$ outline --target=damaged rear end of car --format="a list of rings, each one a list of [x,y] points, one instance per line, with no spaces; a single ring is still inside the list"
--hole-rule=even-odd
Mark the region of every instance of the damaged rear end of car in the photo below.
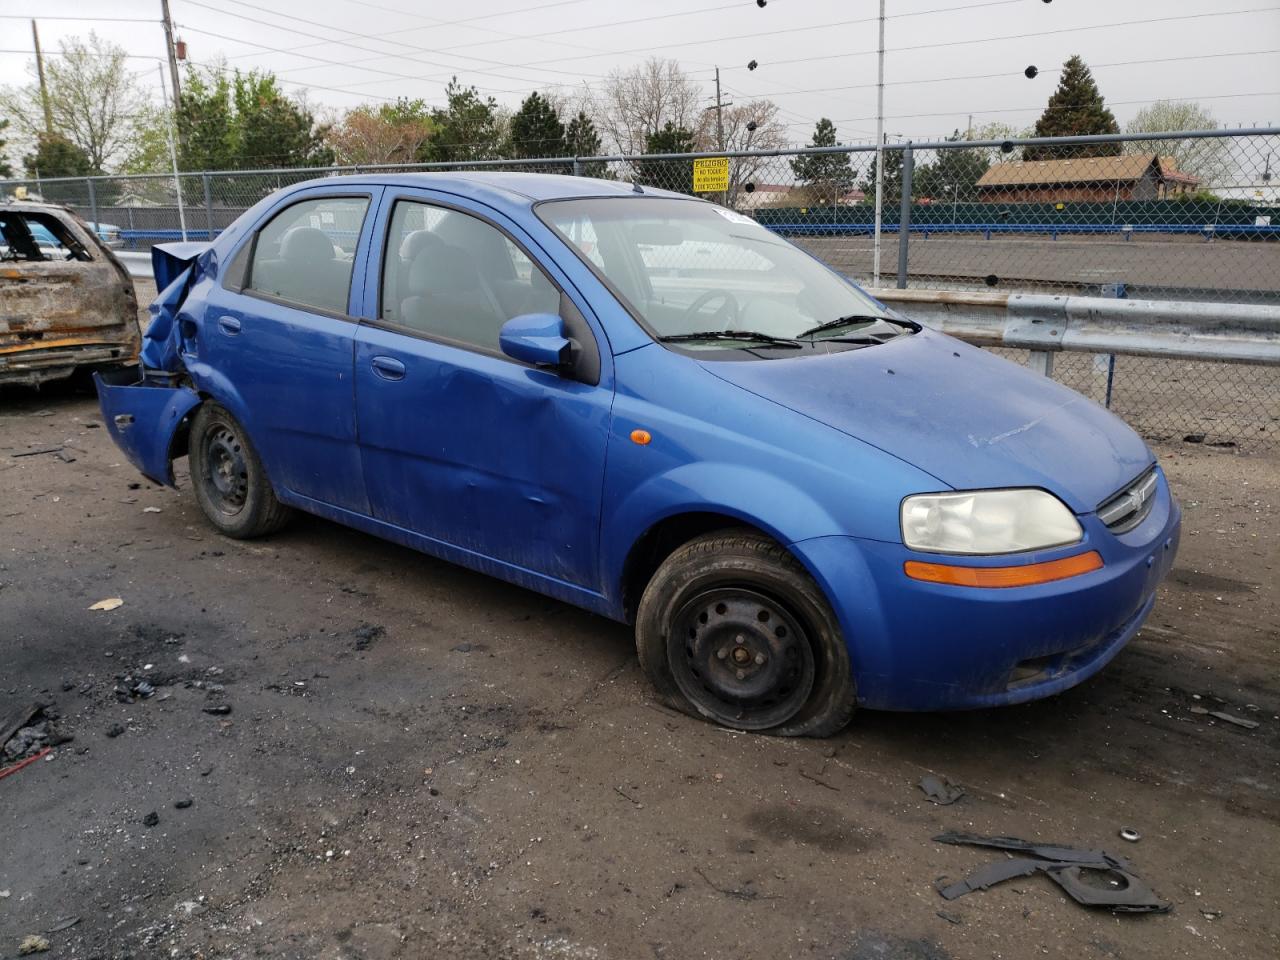
[[[202,399],[190,380],[183,358],[194,349],[189,339],[185,343],[181,307],[195,280],[208,272],[216,272],[216,260],[208,243],[173,243],[152,248],[153,270],[159,294],[150,306],[151,322],[143,339],[138,367],[94,374],[103,419],[110,434],[132,464],[154,482],[174,486],[172,460],[185,454],[189,416]]]
[[[109,369],[134,362],[139,348],[136,298],[132,281],[124,267],[96,235],[66,208],[46,204],[17,202],[0,204],[0,383],[33,386],[68,377],[80,369]]]

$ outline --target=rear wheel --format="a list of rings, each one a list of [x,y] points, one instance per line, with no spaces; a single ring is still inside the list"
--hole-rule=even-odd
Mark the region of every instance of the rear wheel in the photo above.
[[[699,537],[676,550],[659,568],[644,591],[637,614],[636,635],[640,663],[663,699],[678,709],[731,728],[791,736],[828,736],[846,726],[855,708],[855,693],[848,655],[839,626],[821,591],[794,557],[776,542],[753,532],[724,531]]]
[[[188,446],[192,481],[197,501],[208,520],[225,535],[239,539],[258,537],[281,529],[292,512],[278,501],[257,455],[243,428],[227,410],[216,403],[206,402],[198,408],[192,420]]]

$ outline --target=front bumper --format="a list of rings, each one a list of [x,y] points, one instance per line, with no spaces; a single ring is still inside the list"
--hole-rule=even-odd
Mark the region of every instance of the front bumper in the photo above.
[[[846,637],[861,705],[894,710],[968,709],[1020,703],[1055,694],[1088,678],[1108,663],[1138,631],[1154,604],[1156,588],[1172,567],[1178,547],[1181,513],[1161,472],[1155,501],[1146,519],[1127,534],[1113,534],[1093,515],[1079,518],[1086,532],[1082,544],[1015,557],[948,559],[955,562],[994,566],[1052,560],[1093,549],[1103,557],[1103,569],[1052,583],[1004,589],[961,587],[910,580],[903,574],[903,564],[910,559],[937,561],[939,557],[910,551],[901,544],[844,537],[822,537],[791,546],[832,600]]]

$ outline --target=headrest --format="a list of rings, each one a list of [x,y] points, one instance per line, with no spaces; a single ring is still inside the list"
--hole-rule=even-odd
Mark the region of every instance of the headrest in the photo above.
[[[442,244],[439,248],[430,246],[418,254],[411,263],[408,283],[410,295],[417,296],[474,290],[479,284],[479,275],[469,255],[458,248]]]
[[[399,257],[405,261],[413,261],[419,253],[428,250],[437,250],[444,245],[442,240],[430,231],[425,229],[409,233],[404,239],[399,250]]]
[[[292,262],[309,261],[327,261],[335,259],[333,243],[322,230],[312,227],[296,227],[286,233],[281,246],[281,258]]]

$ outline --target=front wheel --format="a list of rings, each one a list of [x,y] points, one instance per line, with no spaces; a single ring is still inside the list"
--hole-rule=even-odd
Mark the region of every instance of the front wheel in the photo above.
[[[292,513],[276,497],[258,456],[242,426],[225,408],[208,400],[198,408],[192,420],[188,444],[191,478],[197,501],[207,519],[222,533],[235,539],[249,539],[276,531],[286,523]]]
[[[855,709],[855,692],[848,654],[837,620],[817,585],[793,556],[774,541],[749,531],[722,531],[697,538],[676,550],[658,569],[643,593],[637,614],[636,637],[640,663],[664,701],[685,712],[731,728],[788,736],[829,736],[847,725]]]

